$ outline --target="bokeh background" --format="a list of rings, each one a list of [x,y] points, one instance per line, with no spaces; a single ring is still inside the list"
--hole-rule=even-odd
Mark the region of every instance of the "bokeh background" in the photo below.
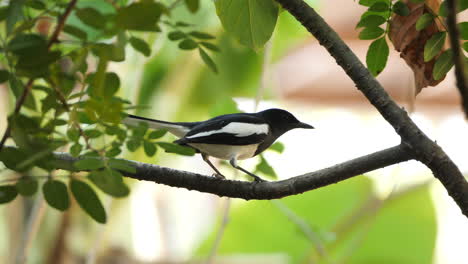
[[[413,161],[396,165],[317,190],[275,201],[250,201],[222,198],[212,195],[145,182],[126,180],[133,190],[127,199],[114,199],[106,195],[101,197],[109,216],[107,225],[96,224],[75,205],[64,214],[46,206],[41,193],[29,198],[18,197],[14,202],[0,206],[0,263],[15,263],[21,248],[28,257],[27,263],[337,263],[461,264],[468,262],[468,222],[440,184],[425,166]],[[131,113],[152,118],[181,121],[202,120],[216,115],[240,110],[250,112],[273,107],[288,109],[302,121],[312,124],[316,130],[291,131],[279,139],[286,146],[283,153],[267,152],[265,156],[281,179],[292,177],[399,144],[399,138],[393,130],[357,90],[354,85],[324,49],[286,12],[281,12],[273,37],[263,50],[253,51],[241,45],[223,32],[211,1],[203,1],[202,9],[195,16],[181,6],[173,11],[172,19],[195,24],[196,28],[216,35],[221,52],[212,56],[219,69],[218,75],[211,72],[200,59],[197,52],[179,50],[167,37],[168,28],[158,35],[138,35],[152,44],[152,56],[147,58],[128,47],[126,62],[110,64],[110,68],[121,76],[122,84],[120,94],[139,107]],[[399,104],[409,110],[413,119],[428,135],[442,146],[463,172],[467,173],[468,126],[460,110],[459,101],[452,72],[439,86],[426,88],[415,99],[412,72],[396,52],[391,52],[387,68],[378,78],[386,89]],[[358,40],[355,26],[364,10],[356,1],[344,0],[326,1],[308,0],[364,62],[369,41]],[[147,158],[143,151],[123,154],[125,158],[210,175],[212,170],[198,157],[183,157],[159,151],[156,158]],[[7,112],[11,105],[7,87],[1,86],[0,91],[1,131],[5,129]],[[92,6],[105,13],[109,4],[105,1],[80,0],[78,7]],[[223,165],[220,170],[234,178],[243,179],[233,169]],[[258,161],[254,159],[242,162],[245,168],[253,169]],[[72,15],[68,23],[81,24],[78,19]],[[466,21],[466,11],[459,18]]]

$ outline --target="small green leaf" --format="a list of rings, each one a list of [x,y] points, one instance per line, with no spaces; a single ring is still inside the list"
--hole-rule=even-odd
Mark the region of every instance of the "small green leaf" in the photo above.
[[[63,211],[69,208],[70,204],[69,197],[66,185],[62,182],[57,180],[48,180],[43,186],[42,190],[43,190],[44,197],[47,203],[52,207],[60,211]]]
[[[10,40],[7,46],[8,50],[12,52],[17,56],[34,57],[41,53],[47,53],[47,43],[45,39],[41,35],[35,34],[17,34],[14,38]]]
[[[364,40],[370,40],[375,39],[379,37],[384,33],[384,29],[383,29],[379,27],[365,27],[359,34],[359,39]]]
[[[150,142],[145,140],[143,143],[144,150],[147,156],[151,157],[154,156],[157,150],[157,149],[154,143]]]
[[[180,49],[186,50],[190,50],[194,49],[198,47],[198,43],[191,39],[187,38],[180,42],[178,46],[179,46]]]
[[[104,94],[106,98],[110,98],[111,97],[117,92],[120,87],[120,79],[118,75],[116,73],[112,72],[107,72],[105,75],[105,79]]]
[[[35,194],[37,192],[38,188],[38,182],[30,177],[29,177],[23,176],[25,177],[21,177],[16,184],[16,188],[19,194],[23,195],[24,196],[31,196]]]
[[[9,72],[6,70],[2,70],[4,69],[0,70],[0,84],[5,82],[9,80],[9,76],[10,76]]]
[[[199,0],[184,0],[185,4],[190,12],[193,13],[197,12],[197,11],[199,8]]]
[[[369,7],[373,5],[378,2],[387,2],[388,4],[389,0],[359,0],[359,4],[365,6]]]
[[[207,33],[198,31],[192,31],[188,33],[190,34],[188,35],[190,35],[198,39],[206,40],[210,39],[214,39],[215,37]]]
[[[96,170],[101,168],[104,167],[104,162],[102,159],[98,158],[84,158],[79,160],[74,163],[74,167],[80,170]]]
[[[148,136],[149,139],[158,139],[164,136],[167,132],[167,130],[154,130],[156,131],[152,131]]]
[[[46,9],[46,5],[41,1],[37,0],[28,0],[30,1],[26,1],[25,5],[34,9],[38,10],[42,10]]]
[[[80,207],[90,216],[96,221],[103,224],[106,223],[106,213],[102,204],[99,198],[93,189],[89,185],[82,181],[72,179],[70,183],[70,188],[72,193]]]
[[[214,62],[208,54],[201,48],[199,48],[199,52],[200,56],[206,65],[215,73],[217,73],[218,72],[216,64]]]
[[[454,63],[453,57],[453,53],[451,49],[449,49],[440,55],[437,59],[434,65],[433,72],[433,76],[434,80],[439,80],[445,77],[449,70],[453,67]]]
[[[76,143],[72,145],[70,149],[70,154],[74,157],[78,157],[80,154],[82,150],[82,146],[78,143]]]
[[[444,31],[445,32],[440,32],[436,33],[428,40],[424,46],[424,61],[427,62],[429,61],[439,54],[445,42],[446,36],[446,32]]]
[[[277,175],[273,168],[271,166],[263,156],[262,154],[260,157],[260,161],[257,165],[255,170],[256,172],[260,172],[275,179],[277,179]]]
[[[199,44],[200,44],[206,48],[210,50],[215,52],[219,52],[220,51],[219,47],[214,44],[207,42],[199,42]]]
[[[73,127],[71,127],[71,128],[67,130],[67,136],[71,141],[75,142],[79,140],[80,134],[79,130]]]
[[[365,27],[377,27],[383,24],[386,20],[386,19],[381,16],[375,15],[370,15],[362,18],[358,23],[356,27],[356,28]]]
[[[178,40],[182,39],[186,37],[186,34],[184,32],[180,31],[171,31],[173,32],[169,32],[168,35],[169,40],[175,41]]]
[[[18,193],[17,194],[17,189],[12,185],[2,185],[4,186],[0,186],[0,204],[2,204],[10,202],[15,199]]]
[[[127,149],[132,152],[135,152],[141,145],[141,141],[136,139],[131,139],[126,142]]]
[[[133,37],[132,36],[129,40],[130,43],[133,48],[138,51],[142,54],[147,57],[150,56],[151,52],[151,49],[149,45],[143,40],[139,38]]]
[[[129,173],[134,174],[136,173],[136,169],[134,165],[130,162],[126,160],[120,159],[110,159],[108,162],[109,166],[113,169],[115,170],[122,171]]]
[[[372,5],[369,9],[369,11],[380,12],[386,11],[389,10],[389,4],[386,2],[381,2],[379,1]]]
[[[160,31],[158,26],[156,25],[160,18],[163,12],[167,12],[165,6],[160,3],[156,3],[151,1],[134,2],[128,6],[119,9],[116,16],[115,20],[118,26],[122,29],[128,30],[147,31]]]
[[[11,33],[15,26],[17,22],[21,20],[23,18],[23,14],[22,5],[24,4],[25,0],[13,0],[15,1],[10,1],[8,7],[7,11],[6,24],[6,30],[8,35]]]
[[[468,41],[466,42],[464,42],[462,46],[465,51],[468,52]]]
[[[104,28],[106,23],[106,19],[104,15],[102,15],[99,11],[95,9],[90,7],[85,7],[87,8],[78,9],[76,10],[76,14],[79,19],[85,24],[90,26],[94,28],[100,29]]]
[[[107,151],[106,152],[106,157],[114,157],[118,156],[121,152],[121,149],[117,147],[114,147],[112,148]]]
[[[406,4],[400,1],[399,1],[395,3],[392,8],[393,12],[401,16],[408,16],[410,14],[410,10]]]
[[[268,148],[279,153],[283,153],[284,149],[285,149],[284,145],[280,142],[277,142],[275,143]]]
[[[419,31],[424,29],[432,23],[433,23],[434,17],[433,15],[429,13],[426,13],[419,17],[416,23],[416,30],[418,30]]]
[[[96,138],[101,136],[102,134],[103,133],[99,130],[95,129],[88,129],[84,131],[84,135],[89,138]]]
[[[119,172],[114,170],[107,169],[100,171],[92,171],[88,176],[91,181],[101,190],[105,193],[114,197],[120,198],[128,196],[130,191],[127,185],[123,181],[123,177]]]
[[[458,24],[458,27],[460,31],[460,35],[462,40],[468,40],[468,22],[462,22]]]
[[[270,39],[276,24],[279,12],[278,4],[274,1],[270,0],[219,0],[215,1],[216,11],[226,32],[235,37],[240,43],[245,45],[254,50],[259,50]]]
[[[195,150],[192,148],[186,147],[171,143],[163,142],[157,142],[157,144],[167,152],[170,153],[174,153],[187,156],[191,156],[195,155]]]
[[[374,41],[373,41],[369,47],[366,57],[366,63],[370,72],[371,72],[373,76],[377,76],[381,72],[382,72],[386,65],[389,53],[389,48],[387,43],[385,37],[383,37]]]
[[[87,33],[79,28],[72,25],[65,25],[63,29],[64,32],[79,39],[83,40],[87,40]]]

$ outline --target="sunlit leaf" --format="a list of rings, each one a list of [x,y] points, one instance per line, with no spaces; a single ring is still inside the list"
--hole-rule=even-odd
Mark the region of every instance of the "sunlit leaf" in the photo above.
[[[438,57],[434,65],[433,72],[433,78],[436,80],[442,79],[454,65],[453,54],[452,50],[447,50]]]
[[[105,193],[118,198],[129,196],[128,195],[130,191],[126,184],[123,181],[122,175],[118,171],[106,169],[101,171],[92,171],[88,176],[91,181],[101,190]]]
[[[373,27],[365,27],[359,34],[359,39],[366,40],[370,40],[375,39],[379,37],[383,34],[384,34],[384,29],[383,29],[379,27],[375,26]]]
[[[281,143],[281,142],[277,142],[275,143],[269,147],[269,149],[275,151],[279,153],[283,153],[284,149],[285,149],[284,144]]]
[[[277,175],[273,168],[261,154],[260,158],[260,162],[257,165],[255,169],[256,172],[260,172],[275,179],[277,179]]]
[[[70,182],[70,188],[72,193],[80,207],[90,216],[96,221],[100,223],[106,223],[106,213],[102,204],[99,198],[93,189],[86,183],[80,180],[72,179]]]
[[[366,59],[366,63],[368,68],[372,75],[376,76],[385,68],[387,61],[389,53],[389,48],[387,43],[385,37],[376,40],[371,43],[367,52]]]
[[[419,31],[424,29],[432,23],[433,23],[434,20],[434,16],[430,13],[426,13],[419,17],[416,23],[416,29]]]
[[[370,6],[369,11],[381,12],[389,10],[389,3],[381,1],[380,1]]]
[[[74,157],[78,157],[80,154],[83,148],[81,144],[77,143],[73,144],[70,148],[70,154]]]
[[[98,158],[84,158],[79,160],[74,163],[74,167],[80,170],[96,170],[101,168],[104,167],[104,162],[102,159]]]
[[[358,23],[356,27],[356,28],[365,27],[377,27],[384,23],[385,23],[386,19],[381,16],[375,15],[368,15],[370,16],[363,17]]]
[[[462,22],[458,24],[458,29],[459,27],[461,39],[466,40],[468,40],[468,22]]]
[[[439,54],[445,42],[446,36],[446,32],[438,32],[433,35],[426,43],[424,47],[424,60],[425,62],[429,61]]]

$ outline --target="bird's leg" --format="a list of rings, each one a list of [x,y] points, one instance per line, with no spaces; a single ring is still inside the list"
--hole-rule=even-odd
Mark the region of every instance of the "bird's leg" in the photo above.
[[[237,165],[236,159],[234,158],[233,157],[230,161],[231,166],[232,166],[237,169],[245,173],[254,178],[255,182],[262,182],[266,181],[264,180],[258,176]]]
[[[226,177],[218,171],[218,170],[211,162],[208,157],[209,156],[203,153],[201,153],[202,157],[202,158],[215,172],[215,174],[214,174],[216,178],[225,179]]]

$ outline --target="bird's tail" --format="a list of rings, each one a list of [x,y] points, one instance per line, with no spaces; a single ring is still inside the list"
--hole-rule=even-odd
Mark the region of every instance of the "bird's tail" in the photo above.
[[[176,123],[147,118],[133,115],[129,115],[122,120],[123,124],[131,126],[137,126],[141,122],[147,123],[150,128],[157,129],[164,129],[178,137],[182,137],[197,123],[181,122]]]

